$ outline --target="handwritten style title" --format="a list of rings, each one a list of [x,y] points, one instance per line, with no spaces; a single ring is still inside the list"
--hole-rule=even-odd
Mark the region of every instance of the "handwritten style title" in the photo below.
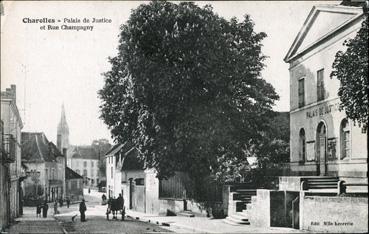
[[[95,26],[91,24],[107,24],[112,23],[112,20],[104,17],[102,18],[82,18],[84,19],[76,18],[65,18],[61,19],[49,18],[27,18],[22,18],[22,22],[26,24],[43,24],[40,26],[40,30],[49,30],[53,31],[58,30],[63,30],[86,31],[93,31],[94,27]]]

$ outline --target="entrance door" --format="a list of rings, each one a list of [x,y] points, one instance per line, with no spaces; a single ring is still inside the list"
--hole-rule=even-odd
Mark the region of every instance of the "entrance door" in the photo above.
[[[326,128],[324,123],[322,122],[318,125],[317,134],[317,157],[318,171],[318,175],[320,175],[322,176],[327,174],[327,166],[326,153],[327,149],[326,144],[327,139],[326,134]]]

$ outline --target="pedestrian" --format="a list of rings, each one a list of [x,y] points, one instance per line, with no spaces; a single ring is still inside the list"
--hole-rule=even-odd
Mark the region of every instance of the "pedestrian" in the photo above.
[[[59,204],[61,208],[63,205],[63,199],[62,196],[59,200]]]
[[[47,202],[45,201],[42,207],[43,218],[47,218],[47,217],[48,207],[49,209]]]
[[[57,200],[55,200],[54,205],[54,215],[57,214],[58,210],[57,209],[58,207]]]
[[[67,207],[68,209],[70,205],[70,201],[69,197],[66,198]]]
[[[39,203],[37,203],[36,210],[36,217],[41,217],[41,211],[42,205]]]
[[[101,198],[102,198],[102,203],[100,204],[105,205],[106,205],[106,199],[107,199],[105,194],[103,194]]]
[[[87,210],[86,206],[85,201],[83,198],[82,201],[79,206],[79,209],[81,217],[81,222],[85,222],[86,221],[85,214],[86,210]]]
[[[91,191],[89,187],[88,190],[89,195]]]
[[[120,193],[117,199],[117,207],[118,205],[117,210],[121,210],[122,209],[124,204],[124,200],[121,193]]]

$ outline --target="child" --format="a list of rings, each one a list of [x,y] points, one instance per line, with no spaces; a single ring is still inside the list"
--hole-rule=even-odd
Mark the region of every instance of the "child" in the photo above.
[[[41,204],[38,203],[36,209],[36,217],[41,217],[41,207],[42,209]]]

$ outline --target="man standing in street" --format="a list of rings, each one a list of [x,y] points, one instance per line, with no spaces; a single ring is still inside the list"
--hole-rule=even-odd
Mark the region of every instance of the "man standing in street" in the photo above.
[[[42,207],[43,217],[43,218],[47,218],[47,212],[49,207],[48,206],[47,202],[45,201]]]
[[[54,205],[54,215],[58,214],[58,209],[57,211],[58,205],[57,200],[55,200]]]
[[[87,209],[85,204],[85,200],[83,198],[82,201],[80,204],[79,209],[81,217],[81,222],[85,222],[86,221],[85,216],[85,212]]]
[[[67,208],[69,208],[70,204],[70,198],[68,197],[66,198]]]

